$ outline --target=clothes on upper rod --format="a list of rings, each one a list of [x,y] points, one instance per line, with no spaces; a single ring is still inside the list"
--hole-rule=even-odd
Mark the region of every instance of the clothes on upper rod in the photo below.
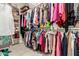
[[[27,19],[28,17],[26,17],[26,15],[23,15],[28,21],[30,18],[31,26],[32,24],[36,24],[36,23],[41,25],[36,25],[41,28],[45,28],[46,26],[47,21],[49,20],[53,26],[53,23],[56,23],[59,27],[63,27],[62,26],[67,30],[68,26],[70,25],[74,25],[75,18],[75,14],[74,10],[75,12],[74,5],[72,2],[71,4],[65,3],[67,4],[63,3],[51,3],[53,4],[48,4],[48,9],[46,5],[46,7],[41,7],[41,5],[39,9],[39,7],[32,10],[30,10],[27,12],[27,16],[28,16],[29,13],[30,15],[29,19]],[[49,10],[50,8],[50,12]],[[31,11],[33,12],[30,12]],[[21,17],[22,17],[22,16],[21,15]],[[50,17],[49,18],[49,16],[50,16]],[[29,27],[29,26],[28,25],[28,27]]]

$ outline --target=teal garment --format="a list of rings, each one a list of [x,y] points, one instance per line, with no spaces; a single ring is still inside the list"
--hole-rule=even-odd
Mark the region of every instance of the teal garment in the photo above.
[[[7,48],[8,49],[3,49],[2,52],[4,56],[9,56],[9,49]]]
[[[9,49],[7,48],[4,49],[0,51],[0,56],[9,56]]]
[[[36,40],[36,44],[35,42],[36,46],[36,50],[38,47],[38,43],[39,39],[38,41],[39,37],[39,34],[40,36],[39,32],[35,32]]]
[[[3,45],[8,44],[11,42],[11,37],[9,36],[3,36],[2,39],[3,41]]]
[[[9,56],[9,49],[5,47],[10,47],[8,46],[12,43],[11,39],[11,36],[0,36],[0,41],[1,45],[0,43],[0,48],[2,48],[4,49],[0,51],[0,55],[7,56]]]
[[[31,17],[30,13],[28,13],[28,19],[30,22]]]
[[[8,46],[12,43],[11,38],[10,36],[2,36],[0,37],[0,41],[1,45],[0,43],[0,48],[10,47]]]

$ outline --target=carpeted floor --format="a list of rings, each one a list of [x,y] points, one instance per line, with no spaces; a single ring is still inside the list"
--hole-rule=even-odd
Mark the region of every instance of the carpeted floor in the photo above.
[[[39,53],[41,52],[33,51],[33,50],[28,48],[23,45],[25,44],[16,44],[18,45],[11,46],[10,49],[11,52],[10,52],[9,56],[43,56],[44,54]]]

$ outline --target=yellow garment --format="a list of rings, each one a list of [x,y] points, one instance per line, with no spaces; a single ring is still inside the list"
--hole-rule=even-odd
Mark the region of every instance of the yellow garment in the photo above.
[[[40,27],[41,28],[43,29],[46,28],[46,24],[42,24],[41,22]]]

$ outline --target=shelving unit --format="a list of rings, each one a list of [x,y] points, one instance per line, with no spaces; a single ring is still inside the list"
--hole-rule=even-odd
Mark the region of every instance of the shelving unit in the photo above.
[[[20,37],[20,26],[19,28],[20,21],[19,23],[20,19],[19,21],[20,17],[19,16],[19,11],[18,11],[14,9],[12,9],[12,11],[14,19],[14,23],[15,29],[15,34],[11,37],[13,37],[13,44],[15,44],[19,43]]]

